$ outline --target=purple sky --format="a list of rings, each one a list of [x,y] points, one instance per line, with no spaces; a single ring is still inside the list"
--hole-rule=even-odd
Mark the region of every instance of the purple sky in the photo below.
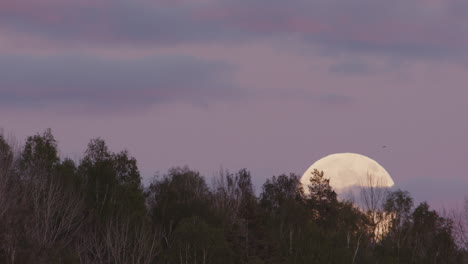
[[[79,160],[90,138],[103,137],[115,152],[126,147],[137,159],[146,182],[156,171],[165,172],[170,166],[187,165],[211,177],[221,167],[231,170],[247,168],[252,172],[257,191],[268,177],[282,173],[295,172],[301,174],[316,160],[331,153],[354,152],[369,156],[385,167],[399,187],[410,191],[418,201],[427,200],[436,207],[458,204],[468,192],[468,35],[468,2],[464,0],[281,0],[5,0],[0,2],[0,127],[19,140],[50,127],[59,141],[62,156]]]

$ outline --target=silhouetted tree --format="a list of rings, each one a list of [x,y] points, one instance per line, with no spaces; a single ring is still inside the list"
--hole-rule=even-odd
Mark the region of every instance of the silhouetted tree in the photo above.
[[[186,167],[182,168],[178,167],[169,170],[168,174],[161,177],[156,177],[151,184],[147,193],[150,213],[154,223],[162,228],[163,243],[165,247],[170,247],[172,234],[178,224],[182,219],[197,216],[207,219],[212,215],[210,211],[210,193],[203,177],[197,172],[193,171]]]
[[[360,183],[361,204],[360,205],[366,214],[368,219],[368,223],[370,230],[369,235],[370,233],[374,246],[376,242],[382,240],[383,236],[387,231],[388,227],[388,222],[391,217],[384,212],[384,206],[385,200],[388,194],[387,184],[384,179],[376,177],[376,176],[367,172],[366,179]]]
[[[384,205],[384,209],[385,213],[388,217],[389,227],[383,239],[382,244],[385,248],[385,255],[389,255],[396,263],[401,263],[401,256],[410,254],[407,252],[408,248],[409,231],[412,226],[412,219],[413,199],[407,191],[398,190],[391,192],[387,196]]]
[[[418,263],[427,263],[431,262],[438,263],[456,263],[459,257],[458,251],[452,235],[452,222],[448,219],[439,216],[437,212],[429,209],[429,205],[425,202],[423,202],[415,209],[412,215],[413,225],[411,231],[410,245],[411,249],[411,261]]]
[[[433,210],[425,202],[413,209],[413,200],[408,192],[396,190],[385,196],[376,182],[368,182],[369,187],[363,191],[364,204],[360,207],[349,201],[339,201],[324,172],[312,171],[306,191],[295,174],[274,176],[266,181],[259,196],[255,193],[250,172],[244,168],[235,173],[221,172],[209,189],[202,174],[186,167],[174,167],[162,176],[156,177],[144,192],[136,159],[126,151],[112,153],[103,140],[98,138],[90,141],[80,163],[59,156],[57,142],[49,129],[43,133],[28,137],[23,147],[15,147],[0,134],[0,263],[15,264],[19,263],[52,264],[58,263],[109,264],[191,263],[196,264],[220,263],[245,264],[360,263],[457,263],[467,262],[465,216],[462,211],[447,218]]]
[[[177,227],[173,235],[173,243],[169,250],[169,263],[178,263],[182,264],[187,263],[198,263],[202,264],[217,263],[231,263],[231,253],[222,230],[211,226],[198,216],[193,216],[182,220]]]
[[[38,179],[42,179],[44,177],[49,177],[53,172],[53,171],[60,162],[60,160],[58,156],[57,143],[52,133],[51,129],[47,129],[42,135],[38,134],[27,138],[26,142],[21,154],[20,165],[23,177]]]
[[[135,158],[129,156],[128,151],[123,151],[117,154],[111,153],[103,140],[98,138],[91,140],[86,151],[78,170],[82,176],[88,204],[98,215],[105,218],[117,214],[131,215],[134,217],[144,217],[146,213],[144,193],[141,184],[141,178]]]
[[[338,214],[336,210],[337,196],[336,192],[332,189],[329,183],[330,181],[329,179],[324,177],[324,171],[319,172],[317,169],[314,169],[310,178],[310,181],[308,186],[309,192],[307,201],[310,209],[313,215],[314,220],[322,227],[332,227],[331,223],[326,220],[331,219]]]

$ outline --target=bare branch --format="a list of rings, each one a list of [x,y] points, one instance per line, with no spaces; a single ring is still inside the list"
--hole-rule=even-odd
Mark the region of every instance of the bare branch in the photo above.
[[[388,227],[388,217],[384,212],[384,205],[385,199],[388,194],[388,190],[387,185],[385,179],[374,177],[376,176],[368,172],[367,174],[366,181],[360,183],[361,189],[360,188],[361,198],[361,205],[363,209],[367,215],[370,222],[371,234],[372,232],[375,241],[379,241],[385,233]]]

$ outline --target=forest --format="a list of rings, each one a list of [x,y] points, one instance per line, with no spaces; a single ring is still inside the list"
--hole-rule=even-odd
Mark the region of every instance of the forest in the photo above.
[[[143,185],[136,159],[127,151],[111,152],[103,139],[97,138],[91,140],[79,161],[60,157],[58,144],[50,129],[26,138],[24,143],[19,144],[0,134],[0,263],[21,263],[148,264],[152,263],[171,264],[229,264],[370,263],[468,263],[468,200],[464,209],[437,212],[425,202],[415,204],[411,194],[403,190],[391,190],[383,193],[378,190],[369,190],[362,192],[367,206],[361,209],[352,202],[338,200],[324,172],[313,171],[307,193],[300,183],[298,174],[287,174],[272,176],[255,193],[251,173],[245,168],[233,173],[221,169],[216,177],[207,178],[189,167],[175,167],[160,175],[156,175],[148,186]]]

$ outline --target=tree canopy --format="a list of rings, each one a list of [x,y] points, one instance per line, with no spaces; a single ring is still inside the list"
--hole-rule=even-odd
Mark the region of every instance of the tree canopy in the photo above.
[[[466,213],[451,217],[434,210],[425,202],[415,205],[409,191],[391,190],[382,198],[368,197],[375,192],[368,192],[365,198],[380,203],[364,210],[349,201],[340,201],[330,184],[325,171],[312,171],[308,187],[304,188],[294,173],[271,176],[261,187],[261,191],[256,194],[252,181],[253,175],[245,168],[236,172],[222,171],[211,179],[188,167],[173,167],[163,174],[156,175],[148,186],[143,186],[137,160],[126,150],[112,152],[102,138],[91,139],[80,161],[59,156],[58,143],[49,128],[44,133],[30,136],[19,149],[0,134],[0,263],[96,263],[101,264],[152,263],[175,264],[198,263],[254,264],[351,263],[468,263],[467,239],[468,201]]]

